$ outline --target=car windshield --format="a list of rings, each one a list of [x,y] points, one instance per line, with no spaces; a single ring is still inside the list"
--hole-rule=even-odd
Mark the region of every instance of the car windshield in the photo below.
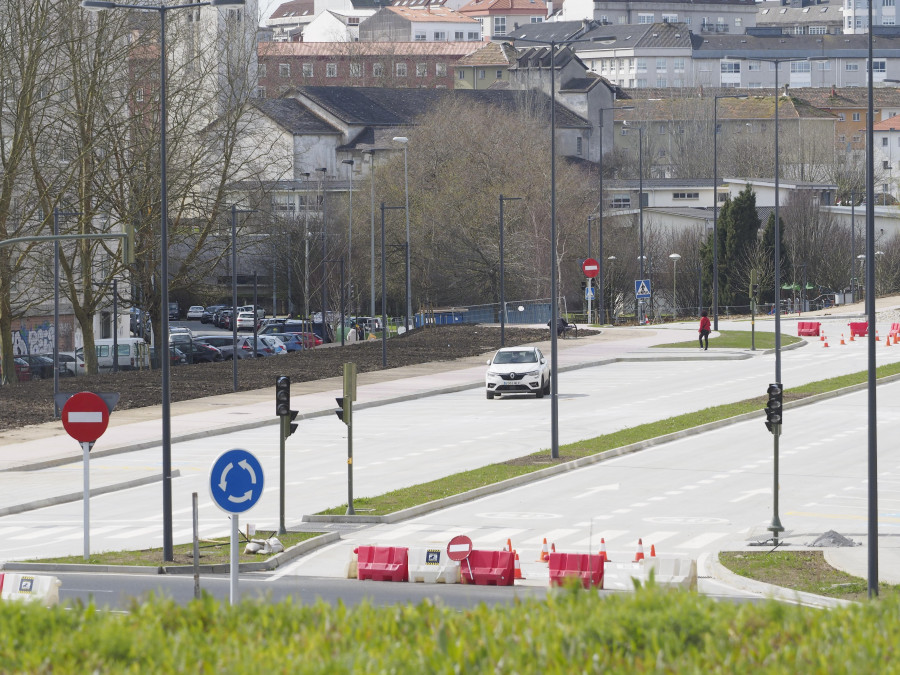
[[[535,363],[537,359],[535,352],[532,350],[524,350],[522,351],[502,351],[497,353],[494,359],[493,363],[498,364],[523,363]]]

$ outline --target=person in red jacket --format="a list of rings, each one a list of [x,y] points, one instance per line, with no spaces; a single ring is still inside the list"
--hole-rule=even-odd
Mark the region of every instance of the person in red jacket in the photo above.
[[[708,342],[711,326],[707,311],[702,311],[699,329],[699,334],[700,350],[708,350]]]

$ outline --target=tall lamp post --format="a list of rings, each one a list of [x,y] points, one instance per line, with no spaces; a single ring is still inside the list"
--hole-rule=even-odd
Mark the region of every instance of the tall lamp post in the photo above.
[[[718,255],[717,232],[718,191],[717,152],[718,125],[717,114],[717,106],[718,100],[725,98],[733,98],[746,99],[747,95],[714,95],[713,139],[714,143],[713,152],[713,242],[714,249],[713,256],[713,330],[718,331],[719,327],[718,322]]]
[[[505,335],[506,313],[504,262],[504,202],[518,200],[522,198],[514,197],[505,197],[501,194],[499,197],[499,243],[500,265],[499,275],[500,295],[500,313],[501,335],[501,347],[505,347]]]
[[[352,199],[353,193],[353,171],[354,159],[344,159],[341,163],[349,166],[349,206],[347,258],[347,283],[348,291],[347,295],[350,312],[354,313],[352,293],[353,289],[352,280],[352,234],[353,212],[353,203]],[[342,323],[346,318],[342,316]],[[344,291],[342,288],[342,299]]]
[[[375,158],[376,148],[364,151],[371,156],[370,179],[370,194],[371,202],[370,206],[371,212],[370,238],[370,315],[374,320],[375,314],[375,182]]]
[[[382,367],[387,369],[387,353],[386,346],[388,330],[386,306],[386,254],[385,231],[385,210],[401,209],[406,208],[401,206],[386,206],[382,201],[381,206],[381,280],[382,328]]]
[[[407,299],[405,321],[405,331],[409,328],[409,321],[412,314],[411,303],[410,256],[410,225],[409,202],[408,179],[408,163],[407,159],[408,137],[394,137],[393,141],[398,142],[403,144],[404,158],[404,177],[406,229],[406,258],[405,262],[406,270],[406,293]]]
[[[550,322],[551,356],[551,458],[559,458],[558,382],[558,346],[557,325],[559,314],[558,289],[557,231],[556,218],[556,181],[555,162],[556,158],[555,119],[556,88],[555,83],[555,62],[558,48],[581,42],[612,42],[615,37],[600,37],[587,39],[555,40],[542,40],[517,37],[516,41],[541,44],[549,47],[550,75],[550,124],[551,146],[550,156],[551,170],[551,230],[550,234],[551,242],[551,318]]]
[[[674,253],[669,255],[669,257],[673,262],[673,320],[677,320],[677,263],[681,258],[680,254]]]
[[[231,281],[232,293],[232,315],[231,320],[233,344],[232,345],[232,359],[233,391],[238,392],[238,386],[237,357],[238,352],[237,347],[237,274],[236,270],[237,254],[236,240],[237,220],[237,213],[250,213],[254,211],[250,210],[241,210],[237,209],[237,205],[233,204],[231,208],[231,261],[232,277]],[[254,350],[256,346],[254,343]]]
[[[167,211],[166,144],[166,82],[167,78],[166,57],[166,11],[177,9],[191,9],[206,6],[225,7],[244,6],[244,0],[216,0],[168,6],[164,5],[146,5],[122,4],[106,0],[82,0],[81,5],[85,10],[96,11],[115,9],[131,9],[141,11],[157,11],[160,18],[160,135],[161,233],[160,279],[161,301],[161,342],[165,342],[161,362],[162,400],[161,412],[162,426],[163,537],[163,560],[173,560],[171,439],[170,366],[168,351],[168,250]],[[236,518],[233,522],[236,528]]]
[[[321,223],[322,268],[322,287],[321,291],[322,323],[322,337],[323,343],[327,341],[327,331],[325,327],[327,322],[327,266],[325,262],[327,258],[327,221],[326,198],[326,190],[325,186],[327,167],[323,167],[314,169],[322,174],[321,181],[322,194]]]

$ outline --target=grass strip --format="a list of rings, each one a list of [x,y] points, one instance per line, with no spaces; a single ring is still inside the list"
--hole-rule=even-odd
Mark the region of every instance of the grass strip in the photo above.
[[[164,561],[162,548],[155,548],[132,551],[119,551],[92,553],[89,560],[85,561],[82,555],[30,560],[26,562],[69,564],[141,566],[178,565],[189,565],[193,563],[193,543],[173,546],[174,559],[170,561]],[[199,565],[207,565],[230,564],[230,537],[219,540],[201,540],[199,548]],[[285,549],[316,536],[321,533],[311,532],[291,532],[281,535],[271,532],[266,533],[258,532],[252,539],[265,539],[274,536],[282,543]],[[242,552],[247,541],[242,532],[240,545],[241,549],[239,562],[259,562],[269,559],[270,555],[246,554]]]
[[[633,427],[566,445],[560,447],[560,458],[556,460],[549,458],[547,449],[524,457],[493,464],[448,476],[432,481],[399,489],[377,496],[354,499],[354,508],[368,515],[384,515],[543,469],[552,465],[569,461],[747,413],[764,409],[767,398],[763,396],[720,405]],[[867,375],[864,371],[810,383],[785,390],[785,401],[792,401],[866,382]],[[876,370],[879,378],[900,373],[900,363],[882,365]],[[323,511],[318,515],[344,515],[348,506],[343,504]]]
[[[826,561],[822,550],[808,551],[739,552],[720,552],[719,562],[734,573],[747,578],[803,592],[853,601],[863,601],[867,599],[867,581],[831,567]],[[879,595],[900,596],[900,586],[881,583],[879,587]]]
[[[752,345],[758,350],[774,349],[775,345],[775,334],[770,332],[756,332],[754,339],[749,331],[721,331],[717,337],[709,339],[709,349],[717,348],[740,349],[750,349]],[[650,348],[698,348],[698,340],[691,340],[681,342],[654,345]],[[782,347],[799,342],[802,338],[782,334],[781,341]]]

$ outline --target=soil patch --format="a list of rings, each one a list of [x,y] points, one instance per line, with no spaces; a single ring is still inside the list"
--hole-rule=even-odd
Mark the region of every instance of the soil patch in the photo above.
[[[305,382],[341,376],[344,362],[355,362],[360,373],[382,370],[382,345],[380,339],[346,345],[342,348],[338,345],[291,353],[284,356],[238,361],[238,391],[249,391],[274,386],[276,375],[289,375],[294,382]],[[388,369],[476,356],[500,347],[500,327],[465,324],[452,326],[430,326],[414,330],[405,335],[390,338],[387,342]],[[59,379],[59,392],[116,391],[122,393],[116,410],[161,405],[161,372],[156,370],[98,374]],[[53,380],[42,380],[0,387],[0,431],[53,421]],[[172,402],[232,393],[232,363],[228,361],[180,366],[171,369],[170,385]],[[512,346],[549,340],[548,329],[506,327],[506,344]],[[584,330],[585,335],[597,332]]]

